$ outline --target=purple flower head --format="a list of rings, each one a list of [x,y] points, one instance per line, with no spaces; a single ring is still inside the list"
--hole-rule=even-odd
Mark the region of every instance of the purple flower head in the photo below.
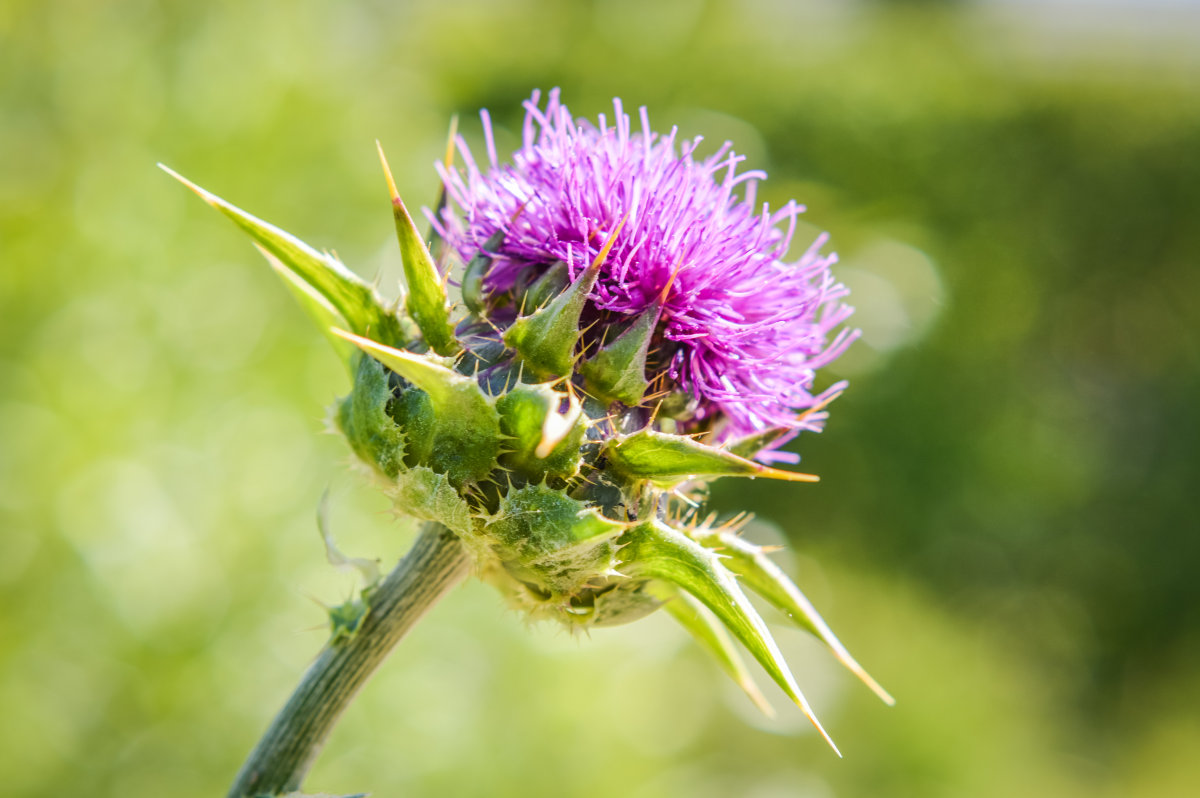
[[[449,197],[462,213],[448,207],[432,223],[464,262],[474,257],[497,231],[504,233],[484,282],[490,296],[502,295],[540,275],[554,262],[566,263],[572,281],[596,258],[608,238],[624,220],[590,297],[598,329],[633,319],[665,294],[649,374],[660,388],[677,389],[695,398],[691,421],[722,441],[776,427],[788,430],[771,448],[804,430],[819,430],[826,415],[818,410],[843,384],[813,394],[815,371],[838,357],[859,334],[841,326],[853,310],[842,302],[848,291],[829,273],[837,255],[820,253],[828,235],[820,235],[797,261],[785,262],[802,206],[792,201],[777,211],[755,204],[756,183],[767,175],[761,171],[736,172],[744,157],[735,154],[728,142],[706,158],[695,157],[700,138],[678,141],[675,127],[665,137],[651,131],[645,107],[640,111],[641,131],[635,131],[618,98],[611,124],[602,113],[595,122],[574,119],[554,89],[541,109],[537,92],[527,101],[522,144],[508,164],[498,161],[489,115],[481,112],[489,162],[483,171],[462,139],[457,140],[466,172],[438,167]],[[759,458],[788,459],[784,453],[763,452]]]

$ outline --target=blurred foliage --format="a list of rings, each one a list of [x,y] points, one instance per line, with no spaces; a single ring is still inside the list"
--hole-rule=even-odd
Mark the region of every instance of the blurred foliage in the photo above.
[[[354,584],[324,563],[313,516],[323,486],[333,485],[333,522],[344,550],[393,561],[411,538],[412,523],[388,519],[384,501],[356,481],[320,416],[346,379],[258,257],[225,222],[152,167],[159,159],[390,284],[399,270],[372,139],[383,140],[406,198],[429,203],[449,115],[477,139],[476,109],[490,107],[512,145],[520,102],[533,87],[561,86],[573,111],[594,116],[616,95],[648,108],[655,124],[734,143],[771,174],[762,198],[807,202],[813,229],[833,230],[866,336],[839,368],[852,382],[824,433],[797,442],[820,486],[739,485],[714,497],[727,511],[750,507],[792,539],[801,581],[850,647],[900,701],[887,711],[807,639],[780,631],[798,676],[848,757],[835,762],[793,712],[767,723],[663,617],[574,641],[551,627],[528,629],[477,583],[454,594],[400,649],[343,722],[308,786],[385,795],[884,796],[1190,796],[1200,735],[1200,552],[1191,495],[1200,477],[1200,396],[1200,101],[1193,39],[1167,37],[1131,55],[1123,31],[1067,43],[1020,19],[962,5],[667,1],[335,3],[7,1],[0,6],[0,781],[11,795],[218,795],[324,638],[319,606],[344,601]]]

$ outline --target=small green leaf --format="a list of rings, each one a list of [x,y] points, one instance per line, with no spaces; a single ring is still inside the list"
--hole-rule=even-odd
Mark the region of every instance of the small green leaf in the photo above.
[[[716,554],[680,532],[658,521],[648,521],[634,527],[620,540],[627,545],[622,549],[620,570],[630,576],[664,580],[686,590],[702,602],[751,653],[771,677],[801,709],[832,748],[841,756],[832,740],[816,718],[807,700],[800,691],[766,625],[740,588],[732,573],[721,564]]]
[[[723,564],[739,576],[744,584],[789,616],[799,626],[815,636],[828,646],[840,662],[852,672],[886,704],[894,705],[894,698],[872,678],[850,654],[807,598],[794,583],[767,555],[763,548],[755,545],[727,530],[711,530],[695,535],[701,543],[726,555]]]
[[[568,496],[562,492],[543,485],[527,485],[507,492],[501,500],[500,507],[487,523],[487,529],[505,546],[521,556],[534,559],[572,546],[578,543],[603,538],[613,538],[626,529],[628,524],[606,518],[594,507]]]
[[[296,281],[306,286],[326,301],[346,322],[350,329],[359,334],[372,336],[391,345],[402,346],[407,342],[399,321],[387,308],[372,287],[348,269],[333,256],[319,252],[292,235],[242,210],[195,184],[160,163],[159,167],[189,188],[211,206],[229,218],[252,237],[258,245],[275,259],[272,265],[290,272]]]
[[[753,703],[768,717],[774,717],[774,711],[751,677],[737,649],[719,620],[697,599],[685,591],[671,588],[665,604],[666,610],[698,641],[714,656],[721,667],[746,693]]]
[[[360,599],[350,599],[340,604],[328,608],[328,614],[330,622],[330,643],[335,644],[346,642],[353,639],[367,613],[367,604]]]
[[[445,288],[433,258],[398,193],[388,165],[380,145],[379,153],[390,193],[405,277],[409,289],[406,302],[408,312],[420,329],[424,338],[433,350],[444,356],[455,356],[463,349],[455,337],[454,325],[450,322],[450,315]]]
[[[798,482],[815,482],[820,479],[815,475],[779,470],[751,461],[725,450],[705,445],[689,437],[658,432],[650,429],[645,429],[630,435],[611,439],[605,446],[605,453],[615,469],[633,478],[649,480],[660,487],[669,488],[691,479],[708,479],[726,476],[761,477]]]
[[[433,410],[431,437],[424,437],[422,442],[429,452],[426,464],[439,473],[444,473],[455,486],[482,480],[497,466],[501,439],[499,419],[494,400],[486,395],[475,381],[435,361],[433,357],[395,349],[345,331],[334,331],[428,394]]]

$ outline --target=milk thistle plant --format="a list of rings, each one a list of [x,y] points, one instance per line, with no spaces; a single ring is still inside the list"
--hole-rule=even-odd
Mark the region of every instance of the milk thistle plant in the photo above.
[[[757,546],[738,536],[747,515],[721,521],[703,510],[706,486],[721,476],[815,482],[817,477],[776,467],[799,459],[779,448],[803,431],[819,431],[842,382],[817,393],[814,373],[840,355],[858,334],[843,325],[850,313],[820,236],[794,263],[786,260],[801,207],[792,201],[774,213],[754,201],[759,171],[737,171],[742,161],[727,144],[703,159],[696,154],[699,141],[652,133],[644,108],[637,131],[617,100],[611,120],[601,115],[595,123],[572,117],[555,92],[527,100],[522,145],[507,163],[497,156],[489,117],[482,113],[488,160],[479,163],[461,138],[438,166],[444,192],[428,218],[431,244],[419,231],[384,162],[408,291],[391,303],[334,258],[175,175],[245,231],[329,338],[349,369],[353,388],[332,410],[333,425],[399,510],[426,523],[411,552],[383,579],[365,564],[366,585],[356,599],[330,610],[331,639],[242,768],[229,796],[274,796],[296,791],[343,708],[408,629],[443,594],[473,571],[532,619],[554,619],[572,630],[627,623],[663,608],[697,639],[761,709],[770,711],[742,660],[747,651],[829,741],[746,591],[755,592],[813,635],[887,703],[892,700],[853,659],[790,578]]]

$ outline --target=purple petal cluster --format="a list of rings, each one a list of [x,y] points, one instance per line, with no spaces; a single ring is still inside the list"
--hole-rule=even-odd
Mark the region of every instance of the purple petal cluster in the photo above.
[[[595,123],[573,118],[554,89],[542,109],[537,92],[526,103],[522,145],[505,164],[498,159],[490,119],[482,112],[488,163],[482,169],[460,137],[464,172],[438,165],[449,196],[458,209],[448,208],[432,222],[465,262],[478,253],[492,234],[504,229],[504,239],[484,280],[488,292],[504,292],[558,260],[566,263],[573,281],[594,260],[610,235],[624,221],[591,296],[595,307],[616,317],[640,315],[667,289],[660,325],[669,380],[698,399],[697,418],[712,421],[721,440],[770,428],[819,429],[825,414],[810,411],[843,386],[813,394],[815,371],[838,357],[859,333],[841,326],[853,310],[842,302],[848,291],[829,273],[837,255],[820,252],[828,237],[822,234],[796,261],[785,261],[802,207],[793,201],[776,211],[755,204],[756,183],[767,175],[760,171],[736,171],[745,157],[733,153],[728,142],[704,159],[695,154],[701,138],[680,141],[674,128],[667,135],[652,133],[644,107],[638,132],[616,99],[611,122],[602,114]]]

